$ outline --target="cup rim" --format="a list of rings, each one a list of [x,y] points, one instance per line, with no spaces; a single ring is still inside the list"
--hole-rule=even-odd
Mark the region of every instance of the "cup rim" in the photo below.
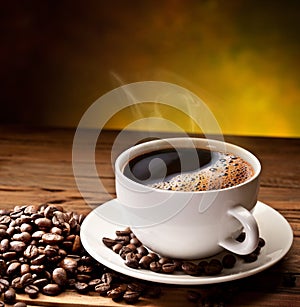
[[[117,158],[115,162],[115,178],[122,178],[128,184],[133,185],[139,188],[143,187],[145,191],[155,191],[159,193],[173,193],[196,194],[203,194],[220,192],[235,189],[244,185],[246,185],[258,178],[261,172],[261,164],[258,158],[248,150],[240,146],[228,142],[212,139],[193,137],[173,137],[167,138],[157,139],[138,144],[131,147],[122,152]],[[156,150],[169,148],[173,144],[179,143],[187,140],[194,142],[207,142],[207,148],[210,149],[215,146],[220,146],[227,150],[224,151],[230,153],[232,152],[226,149],[232,149],[240,153],[236,155],[240,156],[249,163],[250,163],[255,173],[247,180],[239,184],[225,188],[213,190],[191,191],[181,191],[160,189],[142,184],[131,179],[124,175],[123,171],[126,164],[129,160],[139,155]],[[166,147],[160,147],[154,148],[158,145],[161,145],[163,142]],[[181,144],[177,144],[182,148],[186,147]]]

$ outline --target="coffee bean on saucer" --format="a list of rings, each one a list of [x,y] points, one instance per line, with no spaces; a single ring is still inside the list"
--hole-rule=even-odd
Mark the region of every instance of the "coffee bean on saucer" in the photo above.
[[[227,254],[223,257],[222,262],[222,264],[224,268],[233,268],[236,262],[236,257],[232,254]]]
[[[119,243],[115,240],[110,238],[104,237],[103,239],[102,237],[102,241],[104,244],[105,245],[110,248],[116,244],[117,243]]]
[[[208,264],[208,261],[204,260],[203,260],[199,262],[198,265],[198,271],[199,275],[204,274],[205,274],[205,268]]]
[[[144,256],[140,259],[139,264],[140,267],[144,269],[149,269],[150,263],[153,262],[153,259],[147,255],[145,256]]]
[[[182,265],[182,269],[186,274],[191,275],[198,275],[199,273],[198,267],[195,263],[191,262],[184,262]]]
[[[157,261],[152,261],[149,266],[150,270],[154,272],[160,272],[162,267],[162,265]]]
[[[246,255],[242,256],[243,260],[248,263],[249,263],[253,262],[257,260],[258,256],[257,254],[253,252],[253,253]]]
[[[151,253],[148,253],[148,256],[152,258],[153,261],[158,261],[160,257],[158,256],[159,255],[153,252],[149,252]]]
[[[169,274],[174,273],[174,272],[176,269],[176,265],[173,263],[164,263],[162,266],[162,271],[163,273],[167,273]]]
[[[261,247],[265,246],[265,240],[264,239],[260,237],[259,239],[258,246]]]
[[[142,245],[142,243],[136,238],[131,238],[130,240],[130,244],[133,244],[137,247]]]
[[[140,246],[138,246],[137,249],[137,253],[143,256],[147,255],[149,253],[147,249],[142,245]]]
[[[132,232],[130,228],[128,227],[123,230],[118,230],[115,232],[117,236],[129,236]]]
[[[131,252],[133,251],[129,248],[125,246],[124,246],[120,249],[119,254],[124,261],[126,257],[126,254]]]
[[[211,276],[211,275],[215,275],[220,274],[223,269],[223,265],[222,264],[219,260],[215,259],[212,259],[205,268],[205,274]]]
[[[112,250],[116,253],[119,254],[119,253],[123,246],[123,244],[119,243],[116,244],[112,246]]]
[[[236,241],[241,242],[243,242],[245,240],[246,234],[247,233],[243,232],[236,238]]]
[[[139,267],[139,262],[136,254],[132,252],[130,252],[126,254],[125,263],[127,266],[135,269]]]

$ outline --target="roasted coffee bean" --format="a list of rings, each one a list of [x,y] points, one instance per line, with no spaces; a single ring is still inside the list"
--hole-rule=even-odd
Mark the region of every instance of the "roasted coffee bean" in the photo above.
[[[261,250],[261,248],[262,247],[258,246],[257,247],[253,252],[254,254],[259,255]]]
[[[61,228],[55,226],[50,229],[50,233],[61,235],[62,235],[63,232]]]
[[[37,274],[41,273],[45,270],[45,266],[43,265],[30,265],[30,269],[32,273],[36,273]]]
[[[174,259],[173,262],[175,266],[175,270],[178,271],[182,271],[182,261],[177,259]]]
[[[7,289],[8,291],[9,285],[9,281],[7,279],[1,278],[0,281],[0,293],[2,293],[6,291]]]
[[[33,229],[32,225],[27,223],[23,223],[22,225],[21,223],[20,230],[22,232],[26,232],[31,233]]]
[[[137,248],[134,244],[127,244],[126,247],[129,248],[134,252],[136,252]]]
[[[130,290],[136,292],[142,293],[145,289],[145,287],[142,283],[138,282],[132,282],[127,285],[128,290]]]
[[[242,256],[243,260],[248,263],[249,263],[253,262],[257,260],[258,256],[256,253],[252,253],[247,255]]]
[[[80,282],[89,283],[89,282],[91,279],[91,275],[85,274],[77,274],[76,277],[77,281]]]
[[[95,292],[99,293],[101,295],[106,295],[108,290],[110,290],[110,284],[105,283],[101,283],[95,286]]]
[[[77,267],[77,271],[80,273],[84,273],[91,274],[93,270],[93,267],[90,265],[81,265]]]
[[[212,259],[204,269],[205,270],[205,274],[211,276],[211,275],[215,275],[220,274],[223,269],[223,265],[222,264],[219,260],[215,259]]]
[[[12,288],[10,288],[4,292],[4,302],[8,304],[12,304],[15,303],[16,299],[16,293],[14,289]]]
[[[27,273],[23,275],[22,275],[20,279],[20,282],[23,287],[27,287],[26,286],[33,283],[33,278],[31,273]]]
[[[38,256],[39,252],[38,248],[34,245],[28,245],[24,252],[24,256],[30,259],[32,259]]]
[[[146,255],[147,256],[143,256],[139,261],[139,266],[144,269],[149,269],[150,263],[153,262],[153,259],[150,257]]]
[[[40,255],[32,259],[31,259],[30,263],[33,265],[39,265],[43,264],[46,258],[47,257],[43,254],[41,255]]]
[[[12,288],[13,288],[18,292],[20,292],[24,288],[22,283],[21,282],[21,277],[17,277],[15,278],[12,280],[11,280],[10,284]]]
[[[159,259],[159,263],[162,265],[168,263],[172,263],[173,262],[172,259],[171,259],[167,257],[162,257]]]
[[[33,285],[29,285],[27,286],[26,286],[24,290],[27,295],[28,293],[28,296],[32,299],[34,299],[38,297],[39,293],[39,288],[37,286]]]
[[[27,232],[20,232],[22,233],[17,233],[13,235],[12,239],[17,241],[21,241],[27,243],[31,241],[31,234]]]
[[[114,233],[118,236],[128,236],[132,233],[130,228],[128,227],[123,230],[118,230]]]
[[[40,289],[41,289],[48,284],[48,279],[46,278],[40,278],[35,280],[34,280],[32,284],[36,286]]]
[[[264,239],[260,237],[259,239],[258,246],[260,247],[264,247],[265,245],[265,240]]]
[[[116,241],[116,240],[104,237],[103,239],[102,237],[102,241],[104,245],[110,248],[119,242]]]
[[[115,240],[117,243],[128,244],[130,240],[130,237],[128,236],[117,236],[115,239]]]
[[[130,290],[128,290],[123,294],[123,298],[125,302],[129,304],[133,304],[137,303],[138,299],[139,301],[140,294],[139,292]]]
[[[24,302],[18,302],[14,304],[13,307],[27,307],[27,304]]]
[[[30,272],[30,268],[29,264],[25,263],[23,263],[22,265],[21,263],[20,271],[20,275],[23,275]]]
[[[32,233],[32,238],[38,240],[42,238],[42,237],[46,232],[41,230],[37,230],[39,231],[34,231],[36,232]]]
[[[104,273],[101,278],[101,282],[107,284],[111,284],[113,280],[113,274],[109,272],[105,273]]]
[[[116,243],[118,244],[113,245],[112,249],[115,253],[119,254],[119,253],[123,246],[124,245],[120,243]]]
[[[174,272],[176,268],[176,265],[173,263],[164,263],[162,266],[162,272],[165,273],[170,274]]]
[[[75,235],[75,236],[72,247],[72,253],[76,253],[80,252],[81,248],[82,248],[81,243],[81,241],[79,235]]]
[[[233,268],[236,262],[236,257],[234,255],[230,254],[226,254],[223,258],[222,260],[222,264],[224,268]]]
[[[3,224],[8,224],[12,221],[11,220],[10,216],[6,215],[2,215],[1,217],[0,215],[0,223]]]
[[[194,264],[196,263],[190,262],[183,262],[182,265],[182,269],[186,274],[191,275],[197,275],[199,274],[198,265]]]
[[[4,253],[8,251],[10,247],[10,241],[7,239],[2,239],[0,243],[0,252]]]
[[[57,284],[50,283],[50,284],[45,285],[42,290],[43,294],[51,296],[55,296],[61,293],[61,289],[59,285]]]
[[[159,258],[158,254],[151,252],[147,254],[149,255],[148,256],[152,258],[153,261],[158,261],[159,259]]]
[[[20,262],[12,262],[8,267],[6,272],[8,276],[9,275],[10,276],[11,275],[15,275],[19,273],[20,272],[20,268],[21,264]]]
[[[245,240],[246,234],[247,233],[243,232],[235,239],[239,242],[243,242]]]
[[[131,252],[129,253],[127,253],[126,256],[125,260],[125,264],[129,267],[136,269],[139,267],[139,262],[137,257],[135,253]]]
[[[130,240],[130,244],[132,244],[136,246],[137,247],[142,245],[142,243],[135,237],[136,238],[131,238]]]
[[[149,253],[147,249],[142,245],[140,246],[138,246],[137,249],[137,253],[143,256],[147,255]]]
[[[62,287],[65,287],[67,283],[68,279],[67,277],[67,273],[65,269],[61,268],[55,268],[52,273],[52,280],[57,284]]]
[[[89,289],[88,284],[83,282],[76,282],[74,286],[77,292],[83,294],[87,293]]]
[[[125,246],[123,246],[120,251],[119,254],[121,257],[121,258],[125,260],[126,258],[126,254],[131,252],[133,251],[129,248]]]
[[[64,239],[64,237],[60,235],[51,233],[46,233],[42,235],[42,241],[47,244],[53,245],[61,243]]]
[[[152,261],[149,266],[150,270],[154,272],[160,272],[162,267],[162,265],[157,261]]]
[[[116,300],[123,297],[123,295],[127,289],[127,285],[123,284],[111,290],[107,291],[107,296],[115,300]]]
[[[67,274],[75,274],[76,270],[77,270],[78,262],[74,259],[70,257],[65,257],[60,263],[60,267],[61,267],[66,270]]]
[[[100,284],[101,284],[101,279],[99,278],[95,278],[97,279],[93,279],[88,282],[88,285],[91,290],[95,290],[95,287]]]
[[[19,252],[23,252],[25,250],[26,246],[27,245],[23,242],[21,241],[11,241],[10,244],[10,250],[13,251],[14,251],[18,253]]]

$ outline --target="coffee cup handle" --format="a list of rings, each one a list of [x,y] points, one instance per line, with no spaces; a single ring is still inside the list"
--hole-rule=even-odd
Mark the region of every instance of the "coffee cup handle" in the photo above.
[[[234,253],[241,255],[246,255],[251,253],[257,248],[259,239],[259,232],[257,223],[255,219],[251,213],[246,209],[239,205],[232,208],[227,211],[229,215],[230,215],[237,219],[241,223],[244,228],[245,235],[245,239],[243,242],[239,242],[233,238],[227,238],[218,243],[220,246]]]

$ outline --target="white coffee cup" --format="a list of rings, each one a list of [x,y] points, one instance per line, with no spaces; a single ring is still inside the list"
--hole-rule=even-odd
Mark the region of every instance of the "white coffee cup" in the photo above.
[[[128,223],[139,240],[147,247],[163,256],[182,259],[198,259],[214,255],[223,250],[224,248],[234,253],[242,255],[248,254],[254,251],[258,244],[259,234],[257,223],[251,212],[257,201],[261,168],[259,160],[250,152],[238,146],[220,141],[197,138],[178,138],[162,139],[147,142],[131,147],[120,154],[115,163],[116,188],[117,198],[121,207],[120,213],[126,216]],[[191,147],[208,149],[212,151],[228,152],[240,157],[250,164],[254,170],[254,174],[244,182],[232,187],[217,190],[199,191],[174,191],[158,189],[133,181],[124,175],[124,169],[130,160],[145,153],[170,147],[181,148]],[[247,234],[243,243],[235,240],[242,230]]]

